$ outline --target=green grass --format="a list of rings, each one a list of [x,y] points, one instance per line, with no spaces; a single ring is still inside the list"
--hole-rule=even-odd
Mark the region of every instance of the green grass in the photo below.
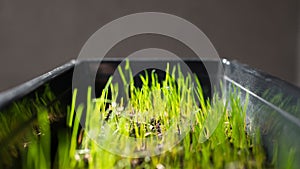
[[[62,118],[63,114],[61,111],[61,105],[57,101],[49,86],[47,84],[41,95],[36,94],[32,99],[23,99],[14,103],[4,111],[0,113],[0,122],[1,126],[0,131],[0,168],[49,168],[51,163],[50,158],[50,123]]]
[[[242,105],[237,91],[230,94],[230,100],[224,103],[224,99],[220,96],[215,95],[211,102],[204,99],[203,93],[200,83],[192,84],[192,75],[185,77],[182,74],[179,67],[175,67],[171,70],[167,66],[166,73],[167,71],[166,79],[161,83],[158,82],[158,78],[156,73],[147,74],[141,78],[143,84],[142,88],[135,88],[133,82],[133,78],[130,74],[130,79],[126,79],[124,74],[127,73],[131,74],[130,66],[126,66],[124,70],[119,69],[124,86],[130,88],[126,90],[125,98],[118,100],[119,85],[108,83],[99,98],[95,99],[90,98],[90,88],[88,94],[86,110],[90,116],[87,119],[85,129],[98,133],[104,133],[106,137],[101,137],[101,142],[106,148],[111,147],[113,153],[99,147],[95,141],[86,136],[87,132],[83,132],[83,137],[79,147],[71,142],[79,135],[77,128],[78,123],[75,122],[71,140],[69,157],[59,160],[68,161],[66,168],[162,168],[222,168],[226,167],[243,168],[262,168],[266,167],[264,151],[261,144],[259,132],[255,136],[247,134],[245,121],[246,111],[246,104]],[[160,154],[150,154],[141,158],[133,158],[123,157],[115,153],[122,153],[129,145],[129,152],[146,151],[153,152],[156,148],[148,145],[156,145],[163,149],[166,143],[180,139],[180,135],[183,135],[183,139],[175,146]],[[128,140],[133,138],[137,140],[134,146],[127,144]],[[221,122],[215,128],[211,122],[216,120]],[[80,105],[75,114],[81,114],[83,107]],[[118,143],[118,151],[114,151],[113,147]],[[124,99],[128,100],[127,106],[122,103]],[[171,78],[177,73],[179,78],[175,79]],[[169,135],[163,135],[169,131],[175,132]],[[111,91],[111,98],[108,99],[109,91]],[[69,117],[73,116],[74,111],[71,111]],[[108,127],[98,127],[104,124]],[[187,128],[191,130],[184,133]],[[83,149],[85,153],[79,154]],[[112,133],[107,133],[106,129]],[[74,110],[74,104],[71,109]]]
[[[34,108],[30,109],[28,117],[37,117],[36,123],[30,125],[39,133],[25,134],[29,141],[27,145],[21,144],[24,134],[16,139],[20,142],[12,143],[17,151],[21,151],[22,168],[102,168],[106,169],[117,168],[261,168],[272,167],[272,164],[266,164],[266,156],[262,146],[259,129],[253,129],[250,134],[247,132],[246,117],[247,99],[242,103],[239,91],[235,90],[230,93],[230,97],[226,100],[222,94],[215,94],[211,100],[205,100],[200,83],[197,79],[193,85],[193,75],[183,76],[179,67],[166,67],[166,79],[160,84],[156,73],[152,72],[140,77],[143,84],[141,88],[135,88],[129,62],[127,62],[126,67],[118,69],[122,78],[123,85],[130,90],[125,90],[125,98],[120,98],[119,93],[123,88],[113,83],[111,77],[99,98],[91,98],[91,87],[87,91],[87,102],[75,108],[77,89],[73,93],[72,103],[67,111],[66,124],[67,128],[58,130],[58,148],[52,164],[50,155],[51,135],[51,118],[57,111],[46,107],[42,100],[37,99],[30,103],[26,103],[13,107],[15,113],[27,110],[26,106],[30,104]],[[0,114],[0,121],[5,125],[0,133],[2,139],[11,134],[9,129],[20,122],[5,124],[10,120]],[[86,117],[84,131],[80,126],[80,120],[85,113]],[[12,153],[10,148],[0,154],[10,157]],[[6,163],[1,165],[7,168],[12,167],[12,159]],[[93,138],[89,137],[92,132],[102,136]],[[128,144],[129,140],[134,141],[135,144]],[[129,79],[125,79],[125,74],[129,74]],[[155,152],[160,149],[165,150],[160,153]],[[47,98],[52,96],[48,90],[48,94]],[[176,147],[171,146],[179,141]],[[135,157],[140,153],[141,157]],[[175,74],[178,78],[174,80]],[[147,156],[144,152],[150,153]],[[119,154],[126,154],[126,157]]]

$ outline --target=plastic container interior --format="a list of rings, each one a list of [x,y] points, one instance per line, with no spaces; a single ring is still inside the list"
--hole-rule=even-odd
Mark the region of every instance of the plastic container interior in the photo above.
[[[267,152],[268,160],[271,160],[276,146],[278,146],[278,154],[277,158],[280,169],[287,161],[287,157],[291,150],[294,151],[294,159],[293,168],[300,168],[300,152],[300,89],[277,78],[256,70],[246,65],[241,64],[235,61],[230,61],[223,59],[224,76],[220,77],[224,80],[223,91],[228,91],[238,87],[242,93],[242,99],[247,92],[249,95],[249,102],[247,116],[247,121],[250,127],[260,127],[264,146]],[[89,75],[96,72],[95,84],[96,88],[96,97],[101,91],[109,77],[115,70],[121,61],[120,59],[107,59],[101,62],[100,67],[98,61],[72,61],[62,66],[57,68],[52,71],[23,84],[0,94],[0,112],[4,110],[14,102],[23,98],[27,98],[34,97],[35,93],[42,92],[46,84],[49,84],[52,90],[57,97],[57,101],[62,103],[62,109],[66,111],[66,106],[71,104],[72,90],[72,79],[74,67],[76,65],[81,67],[85,70],[84,74],[87,79],[93,80]],[[199,78],[204,88],[204,93],[206,97],[211,97],[211,87],[209,80],[218,80],[218,66],[215,61],[204,60],[205,65],[209,65],[216,68],[214,76],[209,79],[205,68],[202,62],[198,60],[185,60],[185,62]],[[0,146],[5,146],[9,140],[5,139],[0,139]],[[142,62],[153,62],[153,64],[158,61],[149,61],[138,61],[130,64],[142,64]]]

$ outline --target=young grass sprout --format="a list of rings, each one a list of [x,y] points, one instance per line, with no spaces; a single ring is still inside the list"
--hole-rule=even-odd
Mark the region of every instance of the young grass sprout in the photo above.
[[[242,105],[240,94],[237,90],[230,92],[229,100],[224,100],[224,96],[215,94],[209,101],[205,99],[200,82],[195,75],[183,75],[179,66],[171,68],[167,65],[165,79],[159,79],[156,71],[146,72],[144,76],[139,76],[143,87],[135,87],[129,61],[124,68],[118,68],[123,85],[113,83],[112,76],[108,81],[99,98],[91,98],[91,87],[87,91],[87,102],[75,108],[77,90],[73,90],[73,96],[71,105],[67,112],[66,121],[67,129],[59,130],[57,134],[58,142],[55,158],[51,159],[50,151],[51,133],[50,127],[51,123],[49,110],[40,104],[37,108],[37,124],[41,136],[31,136],[30,144],[22,150],[23,168],[101,168],[105,169],[118,168],[238,168],[260,168],[273,167],[265,161],[266,156],[261,143],[259,130],[255,130],[254,134],[247,133],[246,119],[247,97]],[[80,125],[81,116],[85,116],[85,126]],[[4,117],[0,116],[0,121],[7,121]],[[120,95],[121,91],[125,93],[124,97]]]
[[[246,133],[246,126],[245,122],[246,114],[246,105],[242,105],[237,91],[230,93],[230,100],[224,104],[224,100],[219,96],[215,95],[211,101],[205,100],[199,80],[195,76],[191,75],[183,76],[179,66],[173,67],[172,71],[167,65],[165,79],[160,83],[158,77],[155,71],[149,73],[145,72],[145,75],[140,77],[142,84],[141,88],[135,87],[130,67],[128,61],[124,70],[120,67],[118,68],[124,88],[120,88],[125,91],[125,98],[118,97],[120,84],[112,84],[112,79],[110,79],[99,98],[95,99],[90,98],[90,89],[88,90],[87,107],[87,118],[85,129],[87,133],[99,133],[102,145],[106,147],[117,147],[116,151],[99,148],[99,140],[83,135],[83,142],[86,144],[81,144],[80,150],[88,150],[87,166],[82,163],[82,167],[95,168],[212,168],[262,168],[266,166],[265,162],[265,155],[260,142],[259,136],[253,137]],[[75,161],[76,153],[70,154],[68,160]],[[134,154],[139,152],[148,152],[146,154],[140,153],[139,159]],[[75,166],[69,167],[79,167],[82,160],[78,160]],[[78,136],[76,127],[73,136]],[[70,149],[75,149],[79,145],[73,145]],[[167,147],[175,143],[177,140],[175,147]],[[134,140],[134,144],[129,144],[130,140]],[[219,123],[214,127],[215,121]],[[194,77],[196,84],[193,84]],[[126,152],[131,154],[127,154],[123,157]]]

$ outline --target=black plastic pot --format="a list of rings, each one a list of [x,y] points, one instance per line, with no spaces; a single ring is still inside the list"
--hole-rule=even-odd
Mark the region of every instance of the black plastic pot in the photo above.
[[[223,87],[222,91],[227,91],[236,88],[240,89],[242,93],[242,98],[245,98],[245,94],[249,93],[249,102],[247,116],[248,122],[253,126],[260,127],[264,146],[267,152],[268,160],[272,159],[274,154],[274,150],[278,149],[277,157],[279,168],[282,168],[288,161],[288,156],[291,150],[294,152],[293,168],[300,168],[300,93],[300,89],[275,77],[254,69],[246,65],[241,64],[235,61],[228,61],[224,59],[223,64],[225,73],[221,77],[224,81]],[[41,93],[48,83],[56,96],[58,101],[62,104],[62,110],[66,110],[66,106],[71,104],[72,90],[72,79],[75,64],[85,70],[85,76],[88,80],[91,73],[96,73],[95,84],[97,87],[95,92],[97,96],[101,91],[109,77],[115,70],[121,61],[120,59],[107,59],[101,62],[98,68],[99,62],[91,60],[87,61],[72,61],[45,74],[21,85],[5,92],[0,93],[0,112],[6,109],[15,102],[23,98],[33,98],[36,93]],[[211,97],[211,87],[210,80],[218,80],[218,66],[216,61],[212,61],[206,60],[202,62],[198,60],[190,60],[185,60],[185,62],[195,74],[199,77],[204,89],[205,97]],[[215,68],[214,77],[209,78],[203,63]],[[0,137],[0,147],[4,146],[10,141]],[[138,61],[130,64],[140,64],[143,62],[153,62],[152,65],[159,61],[147,61]],[[27,127],[25,121],[23,125],[19,128]],[[11,133],[17,134],[20,132],[16,131]],[[64,126],[55,126],[59,128]]]

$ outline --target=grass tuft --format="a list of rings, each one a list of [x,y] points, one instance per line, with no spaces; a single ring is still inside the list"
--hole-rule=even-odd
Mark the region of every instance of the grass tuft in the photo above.
[[[1,148],[1,158],[6,160],[1,162],[1,168],[100,168],[106,169],[117,168],[264,168],[273,166],[266,162],[266,155],[262,146],[259,129],[253,129],[254,133],[247,133],[246,118],[248,95],[242,104],[240,92],[236,89],[231,91],[227,100],[220,94],[216,94],[209,100],[205,99],[199,79],[194,75],[183,75],[179,66],[171,67],[167,64],[165,79],[159,79],[156,71],[146,72],[144,76],[140,76],[142,87],[135,87],[129,61],[127,61],[125,67],[118,67],[123,86],[112,83],[113,76],[108,81],[99,98],[91,98],[91,87],[87,91],[87,102],[75,107],[77,92],[76,88],[73,92],[72,102],[67,111],[66,122],[66,127],[57,131],[57,150],[55,154],[55,158],[51,156],[51,124],[56,117],[61,117],[58,111],[60,104],[53,104],[50,108],[45,104],[54,101],[55,97],[47,87],[42,97],[36,96],[35,100],[24,100],[12,106],[8,111],[16,113],[10,116],[0,113],[0,120],[2,127],[0,134],[0,138],[6,138],[11,141],[7,149]],[[119,155],[127,152],[138,153],[146,152],[150,153],[138,158],[134,156],[126,157]],[[20,131],[18,124],[23,124],[25,120],[31,128],[28,132]],[[14,159],[22,159],[22,166],[13,165],[14,153],[18,155],[18,151],[22,155]],[[99,146],[99,142],[107,147],[117,147],[117,151],[108,152],[104,147]],[[294,152],[291,150],[287,167],[291,166]],[[80,126],[80,121],[85,113],[85,126]],[[119,95],[121,89],[126,93],[124,99]],[[20,135],[11,137],[13,131],[19,131]],[[101,139],[91,138],[91,134],[101,137]],[[135,140],[134,144],[130,144],[129,140]],[[157,150],[165,150],[156,155]],[[5,139],[1,139],[1,144],[6,142]],[[277,159],[275,154],[272,164]],[[169,146],[176,143],[175,147]]]

